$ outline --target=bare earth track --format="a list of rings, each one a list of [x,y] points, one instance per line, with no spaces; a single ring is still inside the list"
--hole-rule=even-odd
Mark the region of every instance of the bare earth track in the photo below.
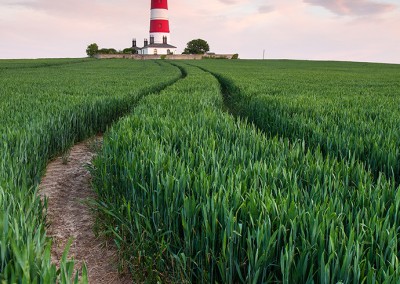
[[[46,173],[40,185],[40,195],[48,197],[48,215],[47,219],[49,224],[48,235],[53,238],[52,257],[52,261],[58,265],[68,240],[72,237],[73,241],[69,253],[69,257],[75,259],[77,268],[80,269],[85,262],[87,266],[89,283],[132,283],[132,280],[126,275],[121,277],[117,271],[117,262],[116,251],[113,246],[104,247],[104,242],[96,237],[93,232],[94,217],[87,205],[83,204],[85,200],[96,197],[91,188],[90,182],[91,176],[85,165],[90,163],[95,154],[90,148],[88,143],[94,143],[87,141],[76,145],[71,149],[68,157],[59,157],[48,165]]]

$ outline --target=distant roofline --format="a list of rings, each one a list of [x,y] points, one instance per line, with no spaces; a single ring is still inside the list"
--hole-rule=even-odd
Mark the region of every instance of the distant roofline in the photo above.
[[[169,44],[161,44],[153,43],[155,44],[150,44],[140,49],[151,48],[178,48]]]

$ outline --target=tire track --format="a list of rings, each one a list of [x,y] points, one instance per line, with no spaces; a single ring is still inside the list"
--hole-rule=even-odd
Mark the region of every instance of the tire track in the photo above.
[[[48,202],[47,215],[48,228],[47,233],[53,239],[52,254],[52,261],[58,265],[69,239],[73,240],[68,256],[75,259],[77,269],[80,270],[84,262],[87,266],[89,283],[133,283],[128,275],[119,276],[117,266],[117,249],[112,245],[104,245],[104,240],[95,236],[93,229],[95,218],[90,209],[84,202],[97,197],[91,187],[91,176],[87,168],[95,155],[93,147],[90,147],[94,140],[88,140],[74,146],[70,151],[68,156],[59,157],[48,165],[46,173],[40,185],[40,193],[43,198],[46,197]],[[100,143],[102,138],[97,136],[96,143]]]
[[[87,168],[95,156],[95,150],[102,141],[102,137],[96,137],[77,144],[70,149],[68,153],[61,156],[49,163],[39,187],[39,193],[42,199],[47,199],[47,234],[53,240],[51,253],[52,261],[58,267],[65,248],[71,238],[72,242],[67,259],[73,258],[75,262],[75,268],[80,271],[86,263],[88,274],[88,283],[132,283],[131,275],[125,272],[121,276],[118,272],[118,253],[116,247],[105,240],[95,236],[93,229],[96,217],[85,201],[96,199],[96,195],[91,186],[91,175]],[[163,87],[148,93],[158,93],[187,76],[184,70],[178,67],[181,72],[181,76]],[[139,101],[147,95],[139,96]]]

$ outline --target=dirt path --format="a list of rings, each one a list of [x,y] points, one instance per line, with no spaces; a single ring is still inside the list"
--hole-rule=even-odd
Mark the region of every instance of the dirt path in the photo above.
[[[46,173],[40,186],[40,195],[48,197],[48,235],[53,238],[52,259],[55,264],[61,257],[66,244],[70,238],[74,238],[70,249],[69,256],[75,258],[78,270],[84,261],[87,266],[89,283],[132,283],[129,277],[125,276],[121,278],[118,274],[116,264],[116,252],[112,246],[104,247],[103,242],[95,237],[93,230],[93,226],[94,218],[89,209],[82,201],[95,197],[90,185],[90,174],[84,166],[89,164],[94,156],[90,146],[94,143],[92,139],[74,146],[71,150],[69,156],[59,157],[48,165]]]

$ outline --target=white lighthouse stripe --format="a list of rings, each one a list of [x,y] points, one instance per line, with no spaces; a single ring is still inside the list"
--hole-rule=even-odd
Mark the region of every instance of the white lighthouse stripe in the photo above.
[[[152,9],[151,12],[151,18],[152,20],[157,19],[163,19],[168,20],[168,10],[164,9]]]
[[[170,39],[170,34],[168,33],[150,33],[150,37],[154,37],[154,43],[158,44],[162,44],[163,42],[163,37],[166,36],[167,38],[167,43],[170,44],[171,44]]]

